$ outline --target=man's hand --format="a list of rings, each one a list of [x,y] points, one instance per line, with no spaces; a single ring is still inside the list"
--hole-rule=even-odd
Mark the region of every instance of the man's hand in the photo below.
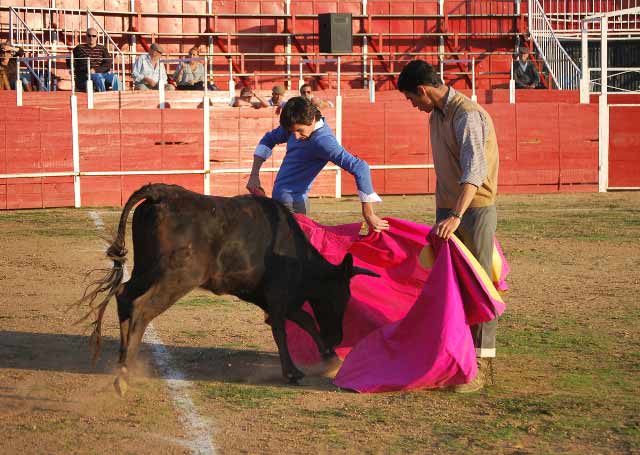
[[[451,236],[458,228],[460,224],[461,220],[454,216],[450,216],[436,224],[433,229],[436,235],[444,239],[444,240],[448,240]]]
[[[389,225],[388,221],[380,218],[374,214],[368,214],[370,215],[365,215],[365,219],[368,225],[370,230],[372,230],[376,232],[380,232],[384,230],[389,230]]]
[[[149,77],[146,77],[142,80],[146,83],[145,84],[151,87],[155,87],[157,85],[157,81],[154,80]]]
[[[260,179],[258,174],[251,174],[248,181],[246,186],[247,190],[253,194],[257,192],[264,192],[263,188],[262,190]]]

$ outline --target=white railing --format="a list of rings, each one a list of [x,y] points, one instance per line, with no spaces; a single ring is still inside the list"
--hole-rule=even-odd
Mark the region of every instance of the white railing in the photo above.
[[[92,27],[98,32],[98,44],[105,45],[112,57],[112,71],[117,74],[123,88],[125,87],[125,56],[104,28],[98,19],[88,10],[37,7],[10,7],[10,39],[12,45],[23,49],[26,57],[55,56],[62,54],[68,54],[77,45],[85,42],[87,28]],[[45,85],[52,90],[52,76],[56,74],[57,67],[53,66],[45,69],[34,69],[35,73],[46,74],[47,78]],[[56,60],[48,60],[55,65]]]
[[[578,89],[580,85],[581,75],[580,69],[568,54],[558,39],[539,1],[540,0],[529,0],[529,28],[530,34],[557,88],[564,90],[569,89]]]
[[[588,17],[613,11],[636,7],[640,7],[640,0],[583,0],[577,1],[555,0],[539,0],[552,28],[560,39],[580,39],[582,20]],[[625,15],[619,15],[609,23],[609,39],[624,39],[635,36],[640,38],[640,16],[637,12]],[[591,22],[587,26],[590,37],[598,38],[600,34],[598,24]]]
[[[45,56],[49,57],[51,55],[41,39],[42,37],[35,33],[27,24],[15,8],[11,7],[9,10],[10,34],[10,45],[23,49],[21,57],[31,58],[41,56]],[[51,63],[56,64],[49,59],[37,60],[26,63],[24,69],[18,71],[18,81],[23,77],[36,80],[39,89],[47,91],[52,89],[52,79],[51,75],[55,72],[55,65],[53,68]]]

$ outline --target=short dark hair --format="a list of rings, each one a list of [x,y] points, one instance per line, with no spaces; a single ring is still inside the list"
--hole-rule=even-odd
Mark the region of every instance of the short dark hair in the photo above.
[[[439,75],[433,66],[421,60],[414,60],[405,65],[398,78],[398,89],[402,92],[418,93],[417,87],[420,85],[427,85],[435,87],[439,87],[443,84]]]
[[[302,94],[302,90],[307,87],[311,89],[312,89],[312,88],[311,84],[308,83],[304,83],[306,84],[301,85],[299,89],[300,94]]]
[[[316,121],[320,120],[321,114],[318,108],[310,101],[304,97],[298,96],[288,100],[282,109],[280,116],[280,125],[288,131],[295,124],[300,124],[309,125]]]

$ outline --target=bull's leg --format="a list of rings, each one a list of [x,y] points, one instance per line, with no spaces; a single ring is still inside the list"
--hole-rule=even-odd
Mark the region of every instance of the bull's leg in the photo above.
[[[122,345],[124,350],[121,354],[120,370],[114,384],[117,391],[122,397],[128,387],[128,372],[136,357],[145,331],[148,325],[152,320],[171,306],[181,297],[197,286],[187,279],[166,279],[152,287],[142,295],[133,301],[129,319],[121,322]]]
[[[315,323],[311,315],[302,309],[300,309],[295,312],[289,314],[288,319],[294,322],[309,334],[317,345],[319,352],[324,360],[330,359],[336,356],[335,351],[327,346],[316,329]]]
[[[286,333],[285,329],[284,318],[269,316],[272,318],[272,333],[278,349],[281,363],[283,377],[291,384],[298,384],[298,381],[304,377],[304,374],[294,365],[289,353],[286,338]]]

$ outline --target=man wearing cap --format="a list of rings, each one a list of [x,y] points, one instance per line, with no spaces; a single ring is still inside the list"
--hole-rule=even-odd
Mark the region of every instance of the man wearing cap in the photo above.
[[[272,90],[272,97],[268,101],[268,106],[272,107],[275,106],[281,108],[287,103],[284,99],[285,90],[283,86],[279,85],[275,85]]]
[[[272,149],[278,144],[287,143],[286,153],[275,179],[272,197],[281,202],[295,213],[307,214],[309,207],[308,194],[316,177],[325,166],[330,161],[354,176],[362,207],[362,215],[372,231],[389,230],[389,222],[378,217],[373,210],[373,204],[382,200],[374,190],[368,163],[352,155],[340,145],[318,109],[311,101],[303,97],[294,97],[286,102],[280,115],[280,126],[265,134],[255,149],[252,170],[246,188],[254,194],[263,194],[259,176],[261,165],[272,155]]]
[[[160,62],[160,58],[164,51],[156,42],[150,45],[148,53],[142,55],[137,58],[133,66],[132,75],[136,90],[158,90],[160,83],[164,85],[164,90],[173,90],[176,88],[172,85],[167,83],[167,76],[164,64]]]
[[[495,203],[497,190],[499,158],[496,134],[491,117],[481,106],[442,82],[439,75],[431,65],[421,60],[413,60],[403,68],[398,79],[398,88],[415,108],[429,115],[429,126],[431,146],[436,179],[436,222],[431,232],[447,241],[454,232],[476,258],[488,275],[492,276],[492,261],[497,219]],[[455,386],[455,391],[462,393],[478,391],[486,385],[492,361],[496,353],[496,341],[497,319],[470,327],[477,358],[478,374],[471,383]]]
[[[110,86],[111,90],[116,91],[120,90],[120,82],[116,74],[111,72],[112,66],[112,58],[108,50],[105,46],[98,44],[98,36],[96,28],[88,28],[86,32],[86,38],[87,42],[79,44],[73,49],[74,63],[74,75],[76,88],[81,91],[86,91],[86,86],[89,75],[98,93],[107,91],[106,84]]]
[[[529,49],[525,47],[520,47],[517,60],[514,63],[513,73],[516,89],[535,88],[542,88],[540,85],[540,77],[536,67],[529,59]]]

